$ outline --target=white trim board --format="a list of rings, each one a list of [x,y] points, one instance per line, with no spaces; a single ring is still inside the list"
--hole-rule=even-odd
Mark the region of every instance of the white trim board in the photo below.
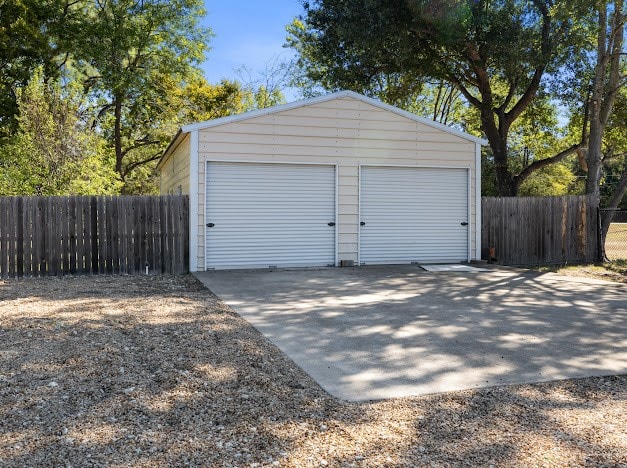
[[[198,147],[198,131],[193,131],[190,137],[190,148],[189,199],[189,268],[190,272],[194,272],[198,271],[198,223],[199,219],[198,212]]]
[[[475,146],[475,217],[475,259],[482,259],[482,214],[481,191],[481,145],[477,143]]]

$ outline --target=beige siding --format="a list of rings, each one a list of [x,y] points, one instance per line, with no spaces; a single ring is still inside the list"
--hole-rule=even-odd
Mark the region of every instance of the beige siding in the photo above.
[[[338,164],[338,260],[357,260],[359,236],[359,165],[385,165],[461,167],[470,169],[471,237],[471,251],[473,255],[476,250],[475,227],[476,223],[475,202],[475,143],[353,98],[346,97],[199,130],[198,191],[199,208],[198,231],[198,268],[204,270],[204,190],[206,161],[288,162]]]
[[[190,140],[189,133],[178,146],[173,151],[168,158],[163,164],[160,171],[160,194],[181,194],[189,195],[190,188],[189,183]]]

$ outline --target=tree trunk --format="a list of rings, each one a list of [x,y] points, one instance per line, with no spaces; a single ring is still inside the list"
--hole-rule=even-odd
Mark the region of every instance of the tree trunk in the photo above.
[[[515,183],[513,175],[509,167],[509,160],[507,140],[508,138],[509,122],[505,122],[505,117],[499,114],[499,123],[497,124],[494,111],[492,107],[491,92],[486,92],[487,97],[479,105],[481,116],[481,126],[486,136],[493,155],[497,182],[497,195],[503,197],[517,195],[517,187]]]
[[[589,122],[590,128],[588,149],[586,157],[588,168],[588,175],[586,181],[586,193],[592,195],[593,199],[600,203],[600,185],[602,173],[603,157],[602,151],[603,135],[619,89],[621,80],[620,68],[621,66],[620,57],[623,52],[624,33],[625,29],[624,0],[614,2],[611,22],[608,22],[608,2],[604,0],[597,0],[598,21],[597,44],[597,59],[595,67],[595,74],[590,101],[590,115]],[[624,196],[627,189],[627,166],[619,183],[610,197],[609,202],[609,210],[603,213],[601,221],[601,247],[603,258],[605,258],[605,239],[616,208]]]
[[[116,97],[114,100],[114,141],[116,161],[115,166],[115,171],[119,174],[122,181],[124,182],[125,175],[123,171],[123,157],[124,155],[122,145],[121,124],[122,126],[122,103],[120,98]]]
[[[606,28],[607,16],[606,7],[603,1],[600,0],[598,8],[598,23],[599,29],[597,35],[597,56],[595,68],[595,76],[590,97],[589,110],[589,135],[587,152],[586,157],[588,170],[585,189],[587,194],[591,195],[597,204],[600,202],[600,184],[602,164],[602,139],[604,127],[601,117],[601,104],[604,97],[604,92],[608,59],[606,51]]]
[[[602,165],[602,143],[603,129],[599,119],[598,104],[593,101],[591,104],[589,138],[586,159],[588,169],[585,188],[586,193],[592,196],[596,203],[600,203],[600,185]]]
[[[511,196],[517,196],[518,192],[518,187],[514,179],[513,175],[509,169],[508,158],[508,150],[506,141],[507,140],[499,136],[498,141],[488,141],[492,150],[495,164],[495,168],[497,183],[498,196],[504,197]]]
[[[595,75],[590,100],[589,113],[589,138],[586,159],[588,167],[588,173],[586,181],[586,193],[592,196],[595,201],[600,204],[600,185],[602,173],[603,157],[602,151],[603,135],[619,89],[621,80],[620,71],[621,64],[620,57],[624,40],[625,18],[623,13],[624,5],[624,0],[614,2],[612,18],[608,23],[608,5],[606,0],[598,0],[597,6],[598,18],[597,47],[597,58],[595,68]],[[604,248],[605,240],[614,211],[627,191],[627,167],[618,185],[610,197],[609,204],[610,211],[605,212],[602,217],[602,224],[601,235],[603,256],[605,256]]]

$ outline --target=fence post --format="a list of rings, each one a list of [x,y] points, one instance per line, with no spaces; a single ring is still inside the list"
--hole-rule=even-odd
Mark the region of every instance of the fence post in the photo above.
[[[603,262],[603,256],[602,223],[601,210],[599,206],[597,206],[597,262]]]

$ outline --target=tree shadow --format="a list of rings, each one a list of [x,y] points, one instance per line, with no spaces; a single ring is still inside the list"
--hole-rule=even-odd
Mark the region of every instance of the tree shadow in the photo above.
[[[258,329],[287,353],[328,391],[338,397],[356,401],[500,385],[627,372],[627,359],[624,352],[627,333],[627,301],[624,288],[610,289],[584,283],[575,284],[539,274],[500,270],[480,275],[448,274],[423,272],[414,267],[383,267],[374,269],[267,272],[218,272],[201,275],[212,288]]]
[[[538,403],[524,392],[543,392],[544,386],[513,387],[512,392],[493,389],[366,403],[349,403],[331,397],[276,347],[191,277],[112,277],[22,280],[0,283],[0,466],[200,465],[235,466],[257,464],[263,465],[317,466],[324,462],[333,465],[392,465],[448,464],[461,460],[506,462],[516,455],[517,446],[506,440],[496,441],[504,447],[498,451],[488,435],[505,423],[516,408],[534,420],[517,433],[519,441],[527,430],[569,433],[567,428],[551,420],[548,430],[541,414],[560,404],[548,389]],[[587,379],[586,384],[564,389],[573,393],[572,408],[585,408],[599,400],[624,398],[625,380],[617,378],[605,387],[606,379]],[[473,436],[487,441],[467,447],[459,420],[480,427]],[[595,445],[584,439],[586,453],[607,452],[606,445]],[[397,281],[393,276],[381,281]]]

